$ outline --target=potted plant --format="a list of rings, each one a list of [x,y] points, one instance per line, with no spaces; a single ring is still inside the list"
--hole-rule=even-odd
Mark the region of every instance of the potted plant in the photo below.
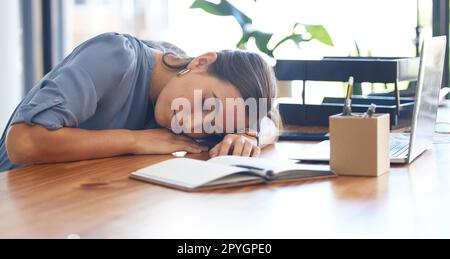
[[[292,29],[292,33],[281,38],[281,40],[273,45],[274,47],[269,47],[273,39],[275,34],[270,32],[265,32],[254,28],[253,21],[250,17],[230,3],[228,0],[221,0],[218,4],[210,2],[206,0],[195,0],[190,9],[200,9],[210,14],[218,16],[233,16],[242,29],[242,37],[236,45],[237,48],[242,49],[247,49],[248,42],[253,38],[258,49],[258,50],[270,57],[275,59],[275,52],[280,46],[289,41],[293,42],[300,48],[301,44],[315,40],[329,46],[333,46],[333,42],[326,28],[322,25],[314,25],[295,23]],[[279,97],[292,97],[292,86],[291,82],[279,82]]]

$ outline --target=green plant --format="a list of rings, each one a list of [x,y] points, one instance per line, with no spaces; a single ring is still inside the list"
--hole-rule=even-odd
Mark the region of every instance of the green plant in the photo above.
[[[272,49],[268,46],[274,35],[274,33],[269,33],[254,29],[253,26],[253,20],[243,12],[226,0],[221,0],[219,4],[212,3],[205,0],[195,0],[190,9],[201,9],[208,13],[218,16],[233,16],[242,29],[242,36],[240,40],[237,44],[237,48],[246,49],[248,42],[252,37],[255,41],[257,48],[262,52],[273,58],[275,50],[281,46],[284,43],[288,41],[292,41],[299,47],[302,42],[309,42],[313,40],[316,40],[328,46],[333,46],[333,42],[328,32],[324,26],[320,25],[312,25],[296,23],[292,30],[292,34],[286,36],[280,40]],[[303,27],[303,32],[297,32]]]

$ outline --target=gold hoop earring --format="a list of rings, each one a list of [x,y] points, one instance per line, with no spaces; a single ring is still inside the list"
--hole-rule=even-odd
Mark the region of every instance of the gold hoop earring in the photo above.
[[[181,77],[191,72],[192,70],[188,68],[184,69],[183,70],[179,72],[177,76],[180,77]]]

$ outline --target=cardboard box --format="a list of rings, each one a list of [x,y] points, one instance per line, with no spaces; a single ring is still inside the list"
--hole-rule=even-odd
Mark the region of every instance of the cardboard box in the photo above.
[[[331,162],[330,160],[331,169],[337,174],[344,176],[359,176],[378,177],[390,171],[390,118],[389,114],[378,114],[371,118],[364,118],[362,114],[355,114],[352,116],[343,116],[339,115],[330,117]]]

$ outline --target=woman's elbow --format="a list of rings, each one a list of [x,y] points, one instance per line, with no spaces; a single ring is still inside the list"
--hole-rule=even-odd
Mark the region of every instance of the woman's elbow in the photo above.
[[[14,164],[21,164],[19,165],[31,164],[35,160],[36,154],[33,142],[31,135],[31,127],[27,125],[19,124],[11,127],[8,133],[6,141],[6,148],[9,160]]]

